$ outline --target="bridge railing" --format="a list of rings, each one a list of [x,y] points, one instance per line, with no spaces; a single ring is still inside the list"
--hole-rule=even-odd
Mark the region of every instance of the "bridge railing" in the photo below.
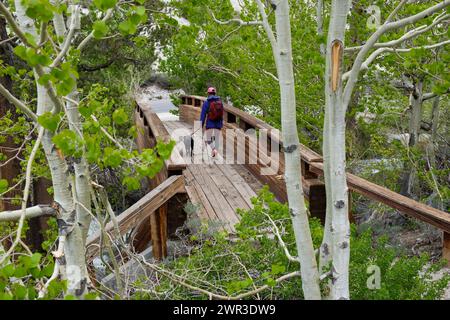
[[[434,226],[443,231],[443,258],[450,262],[450,214],[401,195],[395,192],[349,173],[347,173],[347,180],[349,191],[355,192],[373,200],[384,204],[417,219]],[[261,167],[266,163],[265,159],[261,159],[261,150],[259,150],[258,159],[262,161],[256,165],[246,165],[263,183],[268,184],[272,192],[282,201],[287,201],[284,179],[284,162],[282,137],[278,134],[278,130],[272,127],[263,121],[239,109],[225,104],[224,109],[224,127],[229,128],[241,128],[244,132],[248,129],[265,129],[277,134],[268,135],[267,145],[270,146],[272,141],[277,142],[280,147],[280,164],[278,174],[269,176],[260,174]],[[323,175],[323,160],[322,156],[303,145],[300,145],[302,174],[303,174],[303,188],[307,197],[309,198],[311,216],[318,216],[323,222],[325,214],[326,198],[324,184],[318,178]],[[181,95],[182,103],[179,108],[180,121],[191,122],[199,119],[201,107],[206,98],[201,96]],[[246,148],[251,144],[251,139],[246,139]],[[271,153],[267,151],[266,156]],[[264,158],[264,150],[262,153]]]
[[[150,216],[150,224],[145,221],[140,224],[133,233],[135,250],[139,252],[144,250],[151,239],[153,250],[153,255],[157,260],[167,255],[167,203],[165,203],[156,210],[156,213]],[[171,137],[158,115],[151,110],[150,102],[137,99],[136,108],[134,114],[135,124],[137,128],[137,134],[136,143],[139,151],[148,148],[154,148],[159,140],[168,143],[171,139]],[[174,152],[170,160],[166,160],[162,169],[154,178],[148,180],[147,190],[151,190],[155,189],[173,175],[181,175],[186,165],[174,159]],[[150,232],[147,231],[150,226]]]

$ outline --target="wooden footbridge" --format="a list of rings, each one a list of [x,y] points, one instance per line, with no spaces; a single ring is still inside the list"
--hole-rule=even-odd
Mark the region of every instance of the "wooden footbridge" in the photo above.
[[[231,156],[214,160],[206,157],[207,161],[199,163],[186,156],[187,149],[182,138],[188,136],[193,132],[194,122],[199,119],[204,97],[186,95],[181,97],[182,102],[179,108],[179,120],[173,121],[161,120],[156,112],[152,111],[151,102],[137,99],[135,114],[135,121],[138,131],[136,142],[139,149],[154,147],[158,140],[169,141],[173,139],[177,142],[177,146],[161,172],[143,186],[149,190],[147,195],[117,217],[117,227],[111,222],[106,226],[106,231],[117,237],[117,228],[122,235],[131,233],[134,249],[142,252],[151,242],[154,257],[159,260],[167,255],[168,224],[171,218],[171,210],[174,205],[173,198],[188,200],[197,208],[195,216],[187,217],[217,223],[224,230],[232,234],[235,230],[234,226],[240,220],[236,209],[247,209],[251,207],[251,200],[264,185],[268,185],[279,201],[286,202],[286,192],[284,180],[284,166],[283,143],[278,130],[259,119],[241,110],[229,105],[224,105],[224,128],[233,130],[222,130],[227,147],[231,145]],[[348,173],[347,178],[350,193],[355,192],[436,227],[443,231],[443,257],[450,261],[450,214],[415,201],[352,174]],[[323,159],[320,155],[301,144],[301,165],[303,176],[303,189],[308,201],[310,214],[324,221],[326,202],[325,186],[322,180],[323,172]],[[91,258],[97,253],[100,234],[88,238],[88,254]],[[273,158],[274,150],[278,151],[277,167],[271,174],[263,173],[264,169],[273,169]],[[197,145],[194,143],[194,158]]]

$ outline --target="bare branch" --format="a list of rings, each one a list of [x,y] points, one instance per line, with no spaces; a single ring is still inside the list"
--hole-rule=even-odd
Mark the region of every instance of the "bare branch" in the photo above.
[[[84,47],[88,44],[88,42],[94,38],[94,31],[95,30],[91,31],[87,37],[78,45],[77,50],[82,51]],[[105,15],[101,21],[105,22],[111,18],[114,11],[114,9],[108,9]]]
[[[425,93],[427,94],[423,94],[422,99],[422,101],[426,101],[434,98],[438,96],[438,94],[434,93]],[[450,88],[445,92],[440,95],[444,95],[450,93]]]
[[[262,21],[244,21],[241,19],[234,18],[226,21],[222,21],[217,19],[214,14],[211,10],[208,10],[210,13],[214,21],[219,24],[224,25],[235,23],[239,24],[241,26],[261,25],[263,24]]]
[[[382,26],[370,37],[366,43],[362,48],[358,54],[355,60],[352,68],[348,75],[348,81],[345,87],[343,98],[343,103],[345,107],[348,106],[355,85],[358,79],[359,74],[361,70],[361,67],[364,62],[365,57],[375,44],[382,35],[389,31],[404,27],[409,24],[412,24],[422,19],[430,16],[439,11],[444,9],[450,5],[450,0],[445,0],[415,15],[393,22],[387,23]]]
[[[139,255],[143,263],[155,271],[163,274],[171,280],[187,288],[195,291],[200,292],[206,295],[212,299],[213,298],[223,300],[240,300],[247,297],[252,296],[267,289],[271,288],[271,286],[267,285],[262,286],[254,290],[247,292],[234,296],[227,296],[214,293],[187,283],[185,279],[162,268],[155,264],[148,263],[142,255]],[[295,271],[282,276],[274,280],[277,284],[285,280],[295,277],[300,276],[300,271]]]
[[[20,100],[18,99],[14,96],[1,84],[0,85],[0,93],[11,103],[23,112],[32,120],[37,123],[37,115]]]
[[[392,20],[402,8],[407,2],[409,0],[402,0],[398,5],[391,13],[386,20],[384,24],[386,24],[392,21]]]
[[[433,23],[427,26],[425,25],[419,27],[409,31],[401,37],[397,39],[382,43],[376,43],[372,48],[392,47],[396,46],[410,39],[417,37],[422,34],[428,31],[437,25],[442,21],[450,17],[450,15],[444,12],[437,17],[433,22]],[[357,46],[353,47],[349,47],[345,49],[346,52],[359,50],[364,46]]]
[[[72,14],[71,23],[70,25],[69,32],[62,46],[62,48],[58,55],[53,62],[50,67],[53,68],[58,66],[69,50],[71,45],[72,40],[75,34],[75,32],[77,28],[77,22],[79,18],[80,11],[80,7],[77,5],[75,5]]]
[[[49,205],[38,205],[25,209],[25,218],[27,219],[44,216],[56,216],[56,210]],[[22,214],[23,210],[19,209],[19,210],[6,211],[0,212],[0,222],[13,221],[19,220]]]
[[[440,47],[446,45],[450,43],[450,39],[442,42],[431,45],[421,47],[407,48],[400,48],[402,49],[394,48],[389,48],[387,47],[378,49],[371,54],[364,62],[360,67],[360,71],[366,71],[372,62],[381,54],[387,52],[393,52],[402,53],[409,52],[414,49],[420,49],[418,48],[428,49],[432,49]],[[349,77],[350,73],[351,72],[348,72],[343,75],[343,80],[347,79]]]
[[[268,219],[271,223],[273,227],[274,232],[277,238],[279,243],[283,249],[285,253],[285,254],[289,261],[298,263],[300,262],[298,258],[299,257],[293,257],[290,253],[287,247],[280,234],[278,227],[268,214],[265,214]]]

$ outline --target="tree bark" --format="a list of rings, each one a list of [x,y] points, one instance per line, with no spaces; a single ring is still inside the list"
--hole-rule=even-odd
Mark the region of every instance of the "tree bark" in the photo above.
[[[331,262],[331,282],[330,299],[349,299],[349,278],[350,238],[350,225],[348,215],[348,189],[346,180],[345,125],[346,106],[343,100],[342,78],[343,70],[343,57],[346,22],[350,7],[351,1],[333,0],[326,52],[325,93],[326,98],[323,148],[324,160],[324,172],[327,196],[327,211],[324,240],[321,247],[320,264],[322,268]]]
[[[277,42],[278,49],[274,58],[277,60],[279,85],[280,84],[282,129],[285,159],[285,177],[288,201],[295,235],[298,255],[301,265],[302,285],[305,299],[321,299],[318,270],[310,231],[308,218],[302,186],[302,182],[301,163],[298,133],[296,119],[296,109],[295,88],[292,58],[291,35],[289,9],[289,4],[287,0],[278,1],[275,11]]]
[[[70,176],[66,162],[58,153],[52,141],[53,134],[49,131],[45,130],[42,142],[44,150],[50,169],[54,191],[54,200],[59,206],[57,217],[59,222],[59,240],[64,242],[64,249],[62,257],[57,257],[59,264],[62,278],[68,280],[68,293],[77,297],[82,297],[87,291],[87,285],[89,281],[85,258],[85,250],[83,232],[79,224],[79,217],[78,217],[70,183]],[[16,15],[19,25],[23,31],[28,33],[35,38],[37,43],[39,41],[37,31],[34,25],[34,21],[25,14],[25,9],[22,4],[21,0],[15,0],[16,11]],[[45,87],[37,84],[37,114],[40,115],[46,112],[53,110],[55,106]],[[34,75],[38,80],[38,74]]]
[[[410,107],[411,113],[409,123],[409,138],[408,147],[411,148],[415,147],[419,140],[420,128],[422,117],[423,93],[423,81],[418,79],[417,83],[414,83],[414,88],[410,95]],[[402,175],[401,179],[400,188],[401,186],[400,194],[410,197],[412,194],[412,190],[414,183],[415,172],[410,164],[410,160],[406,158],[404,165],[404,171]]]

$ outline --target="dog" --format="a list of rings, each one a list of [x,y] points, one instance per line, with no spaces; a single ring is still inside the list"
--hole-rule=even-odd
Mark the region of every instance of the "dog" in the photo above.
[[[181,155],[184,156],[184,152],[186,152],[186,156],[190,157],[192,159],[194,147],[194,140],[192,135],[185,135],[187,136],[182,136],[181,135],[180,140],[184,145],[184,149]]]

